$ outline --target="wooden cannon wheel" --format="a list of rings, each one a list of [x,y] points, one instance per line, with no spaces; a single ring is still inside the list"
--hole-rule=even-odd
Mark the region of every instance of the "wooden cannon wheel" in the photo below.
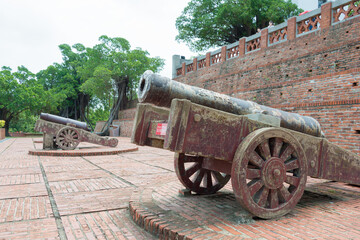
[[[177,176],[181,183],[189,190],[198,194],[211,194],[215,193],[227,184],[230,179],[230,175],[202,168],[202,162],[204,158],[202,157],[185,155],[184,153],[176,153],[174,163]]]
[[[78,145],[80,141],[80,136],[78,130],[72,127],[64,127],[60,129],[56,135],[56,142],[59,147],[64,150],[71,150],[75,149]]]
[[[268,219],[282,216],[292,210],[300,199],[304,191],[307,177],[307,160],[303,148],[296,138],[288,131],[277,128],[263,128],[250,133],[239,146],[234,157],[232,167],[232,185],[237,201],[252,214],[261,218]]]

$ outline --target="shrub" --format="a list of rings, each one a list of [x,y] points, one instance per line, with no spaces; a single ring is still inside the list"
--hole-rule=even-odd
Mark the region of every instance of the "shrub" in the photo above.
[[[5,121],[4,120],[0,120],[0,128],[4,127],[5,125]]]

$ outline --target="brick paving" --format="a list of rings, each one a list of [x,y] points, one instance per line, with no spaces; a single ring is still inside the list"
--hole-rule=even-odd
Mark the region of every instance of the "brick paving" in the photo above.
[[[213,196],[181,196],[178,192],[182,187],[174,172],[173,153],[163,150],[140,146],[138,151],[104,156],[34,156],[28,154],[29,150],[40,147],[39,138],[11,138],[0,142],[0,239],[156,239],[160,238],[179,239],[360,239],[360,188],[346,184],[313,179],[309,179],[304,195],[295,209],[285,216],[274,220],[262,220],[254,218],[237,204],[230,184]],[[135,147],[128,138],[118,138],[123,146]]]

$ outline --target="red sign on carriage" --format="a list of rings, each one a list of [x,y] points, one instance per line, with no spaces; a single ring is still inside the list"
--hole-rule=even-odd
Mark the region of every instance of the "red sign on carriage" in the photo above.
[[[156,131],[156,135],[158,135],[165,136],[166,134],[167,123],[158,123],[157,126]]]

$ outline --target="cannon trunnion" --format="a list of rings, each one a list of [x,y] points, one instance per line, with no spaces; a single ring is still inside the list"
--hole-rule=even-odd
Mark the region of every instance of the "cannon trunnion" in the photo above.
[[[297,129],[289,129],[284,127],[284,118],[259,112],[241,115],[237,115],[187,100],[173,98],[168,109],[146,103],[138,104],[132,136],[132,142],[137,144],[163,148],[175,152],[174,160],[177,177],[186,188],[197,194],[211,194],[216,192],[226,185],[230,179],[236,199],[245,208],[254,215],[266,219],[282,216],[293,209],[303,194],[308,176],[360,185],[360,157],[353,153],[330,143],[327,139],[309,134],[306,129],[303,133]],[[140,93],[148,87],[140,82]],[[168,96],[163,96],[159,91],[156,95],[167,101]],[[152,95],[145,97],[149,99],[157,97]],[[147,88],[158,87],[151,85]],[[322,131],[318,129],[312,133]]]
[[[44,133],[43,142],[43,149],[55,149],[60,148],[64,150],[72,150],[76,148],[80,142],[88,142],[105,146],[116,147],[118,143],[118,139],[106,137],[102,137],[90,132],[85,123],[66,118],[64,118],[54,115],[43,113],[40,116],[41,119],[37,120],[35,127],[35,131],[42,132]]]

